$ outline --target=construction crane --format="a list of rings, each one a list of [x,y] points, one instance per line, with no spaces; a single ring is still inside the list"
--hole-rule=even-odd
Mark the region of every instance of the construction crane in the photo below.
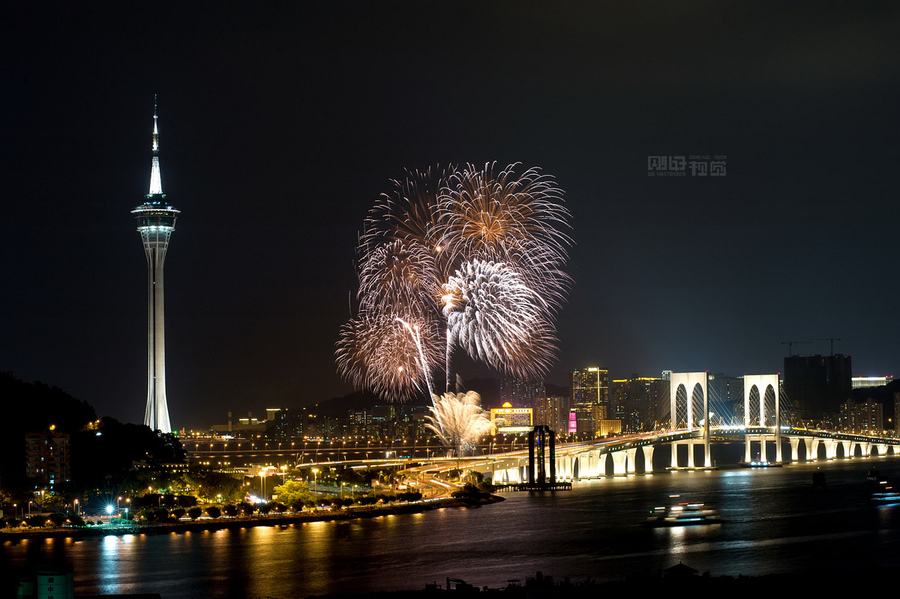
[[[826,341],[830,342],[830,355],[832,356],[834,355],[833,348],[834,341],[841,341],[841,339],[839,338],[821,338],[823,339],[818,339],[815,341]]]
[[[789,352],[788,357],[793,356],[792,350],[792,346],[794,345],[807,344],[812,342],[810,341],[784,341],[780,343],[783,345],[788,345]]]

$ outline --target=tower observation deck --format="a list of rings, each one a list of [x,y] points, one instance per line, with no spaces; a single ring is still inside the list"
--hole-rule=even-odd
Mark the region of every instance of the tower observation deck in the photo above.
[[[156,101],[154,101],[151,174],[149,191],[143,204],[130,211],[135,216],[144,247],[148,268],[148,389],[144,423],[152,429],[167,433],[172,432],[167,406],[165,374],[164,279],[164,264],[169,241],[174,228],[176,217],[180,212],[167,202],[162,190],[159,160],[159,139]]]

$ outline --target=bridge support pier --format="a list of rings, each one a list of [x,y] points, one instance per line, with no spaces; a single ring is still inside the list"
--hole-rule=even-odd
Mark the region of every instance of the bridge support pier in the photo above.
[[[646,445],[641,448],[643,452],[645,466],[644,470],[645,474],[651,474],[653,471],[653,458],[655,446],[650,445]]]
[[[625,469],[627,474],[636,474],[636,462],[635,458],[637,453],[637,448],[631,448],[625,451],[627,458],[626,465]]]
[[[616,451],[607,455],[611,455],[613,460],[613,476],[624,476],[627,474],[626,469],[628,457],[627,452],[623,451]]]

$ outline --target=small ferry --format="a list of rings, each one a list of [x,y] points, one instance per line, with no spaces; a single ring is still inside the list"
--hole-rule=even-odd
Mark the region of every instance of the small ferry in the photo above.
[[[871,500],[875,503],[882,506],[891,506],[900,504],[900,491],[895,490],[892,485],[885,480],[883,480],[878,482],[878,490],[872,493]]]
[[[675,505],[652,508],[650,516],[646,520],[645,525],[655,527],[718,524],[722,523],[721,517],[715,510],[701,503],[680,502]]]
[[[739,461],[739,466],[747,468],[764,468],[781,467],[784,465],[779,462],[770,462],[765,460],[761,460],[757,459],[749,462],[743,461],[744,460]]]

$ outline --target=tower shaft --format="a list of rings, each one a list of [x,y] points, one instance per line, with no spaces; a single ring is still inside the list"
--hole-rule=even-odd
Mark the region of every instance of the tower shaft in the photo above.
[[[148,267],[148,393],[144,419],[144,423],[152,429],[164,432],[172,432],[167,407],[165,365],[164,275],[164,264],[171,230],[145,230],[141,231]]]

